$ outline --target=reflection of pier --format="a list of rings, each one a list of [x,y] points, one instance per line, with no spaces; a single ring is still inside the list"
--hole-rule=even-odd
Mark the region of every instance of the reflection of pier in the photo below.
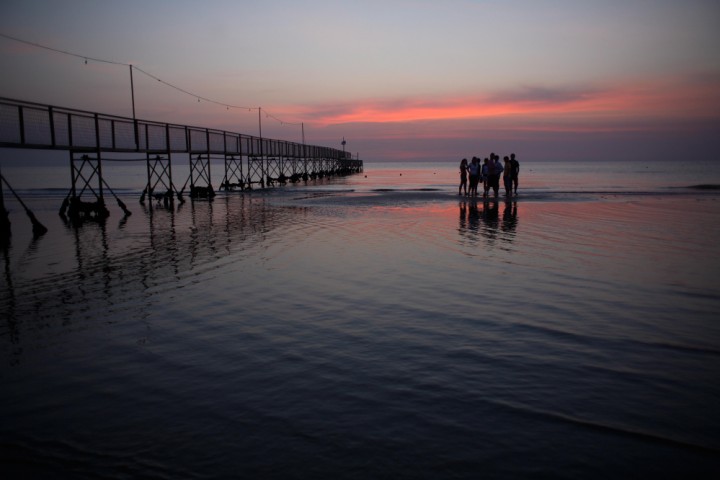
[[[227,191],[266,187],[334,175],[345,175],[362,171],[362,160],[353,160],[350,154],[337,149],[258,137],[213,129],[148,121],[0,98],[0,147],[11,148],[69,150],[72,184],[62,210],[67,209],[71,218],[102,218],[109,215],[105,202],[106,191],[115,194],[103,177],[102,160],[112,160],[108,154],[144,153],[148,180],[141,197],[141,203],[147,197],[170,203],[176,198],[181,201],[186,187],[191,198],[212,198],[215,194],[210,174],[211,160],[221,160],[224,165],[224,175],[219,188]],[[189,159],[190,173],[182,188],[178,188],[172,176],[172,162],[179,156]]]
[[[268,236],[284,229],[306,213],[303,208],[272,207],[264,196],[242,195],[228,195],[215,202],[189,202],[177,208],[143,208],[131,224],[114,227],[105,219],[78,227],[68,223],[65,231],[54,237],[58,247],[54,252],[60,259],[50,273],[40,257],[27,254],[37,249],[37,244],[51,239],[34,239],[25,252],[18,249],[0,249],[4,264],[0,286],[0,310],[3,314],[0,330],[7,332],[0,344],[0,352],[10,357],[1,360],[19,364],[24,354],[34,343],[50,337],[58,341],[64,336],[116,322],[146,322],[165,317],[167,306],[156,306],[156,292],[169,288],[181,288],[197,279],[207,279],[207,272],[220,266],[241,262],[246,258],[259,258],[266,249]],[[228,286],[237,290],[238,299],[253,292],[251,272],[247,272],[248,281],[239,281]],[[40,276],[32,274],[37,265],[44,270]]]

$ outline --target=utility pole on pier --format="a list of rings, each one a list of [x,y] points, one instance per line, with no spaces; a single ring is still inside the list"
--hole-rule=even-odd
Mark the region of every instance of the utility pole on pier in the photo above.
[[[133,67],[131,63],[129,66],[130,71],[131,89],[132,112],[134,128],[135,144],[137,150],[139,146],[138,135],[138,127],[136,117],[134,93],[133,71]]]
[[[261,107],[258,107],[258,112],[259,130],[259,138],[262,139],[262,133],[261,114]]]

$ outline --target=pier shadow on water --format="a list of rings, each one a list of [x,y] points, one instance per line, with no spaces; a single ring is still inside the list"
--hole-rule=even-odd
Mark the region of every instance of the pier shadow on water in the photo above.
[[[255,254],[277,229],[285,228],[297,209],[286,215],[286,209],[264,208],[264,199],[247,196],[236,198],[225,197],[211,202],[189,202],[169,209],[156,204],[150,208],[143,206],[141,212],[131,219],[124,217],[81,222],[65,221],[55,224],[51,236],[29,239],[20,232],[3,244],[2,312],[11,344],[16,345],[9,359],[13,364],[21,359],[23,336],[62,326],[67,330],[90,328],[108,321],[117,322],[117,317],[140,318],[147,316],[146,308],[155,291],[181,288],[212,269],[222,268],[229,258]],[[242,281],[252,281],[250,275]]]

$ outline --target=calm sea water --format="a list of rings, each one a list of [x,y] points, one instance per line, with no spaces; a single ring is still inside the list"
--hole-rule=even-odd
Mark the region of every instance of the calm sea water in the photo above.
[[[226,195],[169,209],[137,203],[144,173],[126,165],[105,173],[134,215],[124,219],[114,204],[105,224],[67,225],[56,215],[65,192],[64,170],[2,170],[50,233],[34,241],[22,209],[4,192],[14,231],[9,245],[3,249],[0,313],[0,458],[4,478],[718,478],[720,464],[720,190],[687,188],[702,184],[720,184],[720,165],[694,164],[679,171],[673,163],[522,163],[519,197],[486,202],[457,196],[456,164],[367,164],[363,174],[295,187]]]

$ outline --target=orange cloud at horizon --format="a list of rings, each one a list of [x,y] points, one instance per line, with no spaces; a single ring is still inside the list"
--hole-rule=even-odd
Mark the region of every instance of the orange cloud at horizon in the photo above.
[[[601,88],[559,88],[527,87],[514,91],[478,96],[431,98],[410,98],[360,101],[346,104],[321,106],[316,109],[304,108],[296,113],[300,116],[309,117],[315,123],[322,126],[352,123],[401,123],[425,121],[495,118],[505,117],[582,116],[588,119],[597,118],[643,118],[660,116],[670,118],[716,118],[720,109],[720,78],[705,79],[648,81]]]

